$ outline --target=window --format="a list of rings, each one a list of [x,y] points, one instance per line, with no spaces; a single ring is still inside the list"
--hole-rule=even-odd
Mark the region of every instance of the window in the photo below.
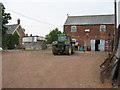
[[[66,36],[58,36],[58,41],[61,42],[65,41],[66,40]]]
[[[100,25],[100,31],[106,31],[106,25]]]
[[[76,32],[77,31],[77,27],[75,26],[71,26],[71,32]]]

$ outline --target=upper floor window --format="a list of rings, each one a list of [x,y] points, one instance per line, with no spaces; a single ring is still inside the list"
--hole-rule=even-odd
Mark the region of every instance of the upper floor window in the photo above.
[[[77,31],[77,27],[75,26],[71,26],[71,32],[76,32]]]
[[[106,29],[106,25],[100,25],[100,31],[104,31],[105,33]]]

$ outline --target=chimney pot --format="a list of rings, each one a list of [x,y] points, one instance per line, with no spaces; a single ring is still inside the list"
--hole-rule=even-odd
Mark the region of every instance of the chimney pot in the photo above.
[[[25,35],[28,36],[28,34]]]
[[[18,19],[17,22],[17,24],[20,24],[20,19]]]

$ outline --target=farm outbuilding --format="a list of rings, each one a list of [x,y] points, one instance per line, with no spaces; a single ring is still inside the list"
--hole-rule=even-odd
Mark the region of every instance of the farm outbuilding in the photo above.
[[[65,22],[64,27],[64,33],[67,34],[71,35],[75,41],[76,40],[78,43],[79,41],[79,45],[83,47],[90,47],[92,51],[105,51],[109,50],[109,39],[112,39],[112,37],[114,33],[114,23],[115,25],[114,18],[114,14],[109,14],[111,15],[96,15],[80,16],[68,16]]]
[[[27,36],[23,37],[22,41],[22,45],[25,50],[43,50],[47,48],[45,40],[45,38],[41,36]]]

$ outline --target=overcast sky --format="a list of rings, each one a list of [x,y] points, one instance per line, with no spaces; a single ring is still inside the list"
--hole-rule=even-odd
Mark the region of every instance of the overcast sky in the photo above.
[[[67,18],[67,14],[69,14],[69,16],[73,16],[88,15],[110,14],[114,14],[114,0],[2,0],[2,2],[4,5],[6,9],[6,12],[11,14],[12,18],[13,19],[9,21],[9,24],[15,24],[17,23],[17,19],[20,18],[21,22],[21,26],[25,29],[25,33],[30,34],[42,36],[44,36],[50,32],[50,30],[54,29],[55,28],[59,28],[59,30],[63,32],[63,26],[66,19]],[[120,0],[116,0],[118,1]]]

